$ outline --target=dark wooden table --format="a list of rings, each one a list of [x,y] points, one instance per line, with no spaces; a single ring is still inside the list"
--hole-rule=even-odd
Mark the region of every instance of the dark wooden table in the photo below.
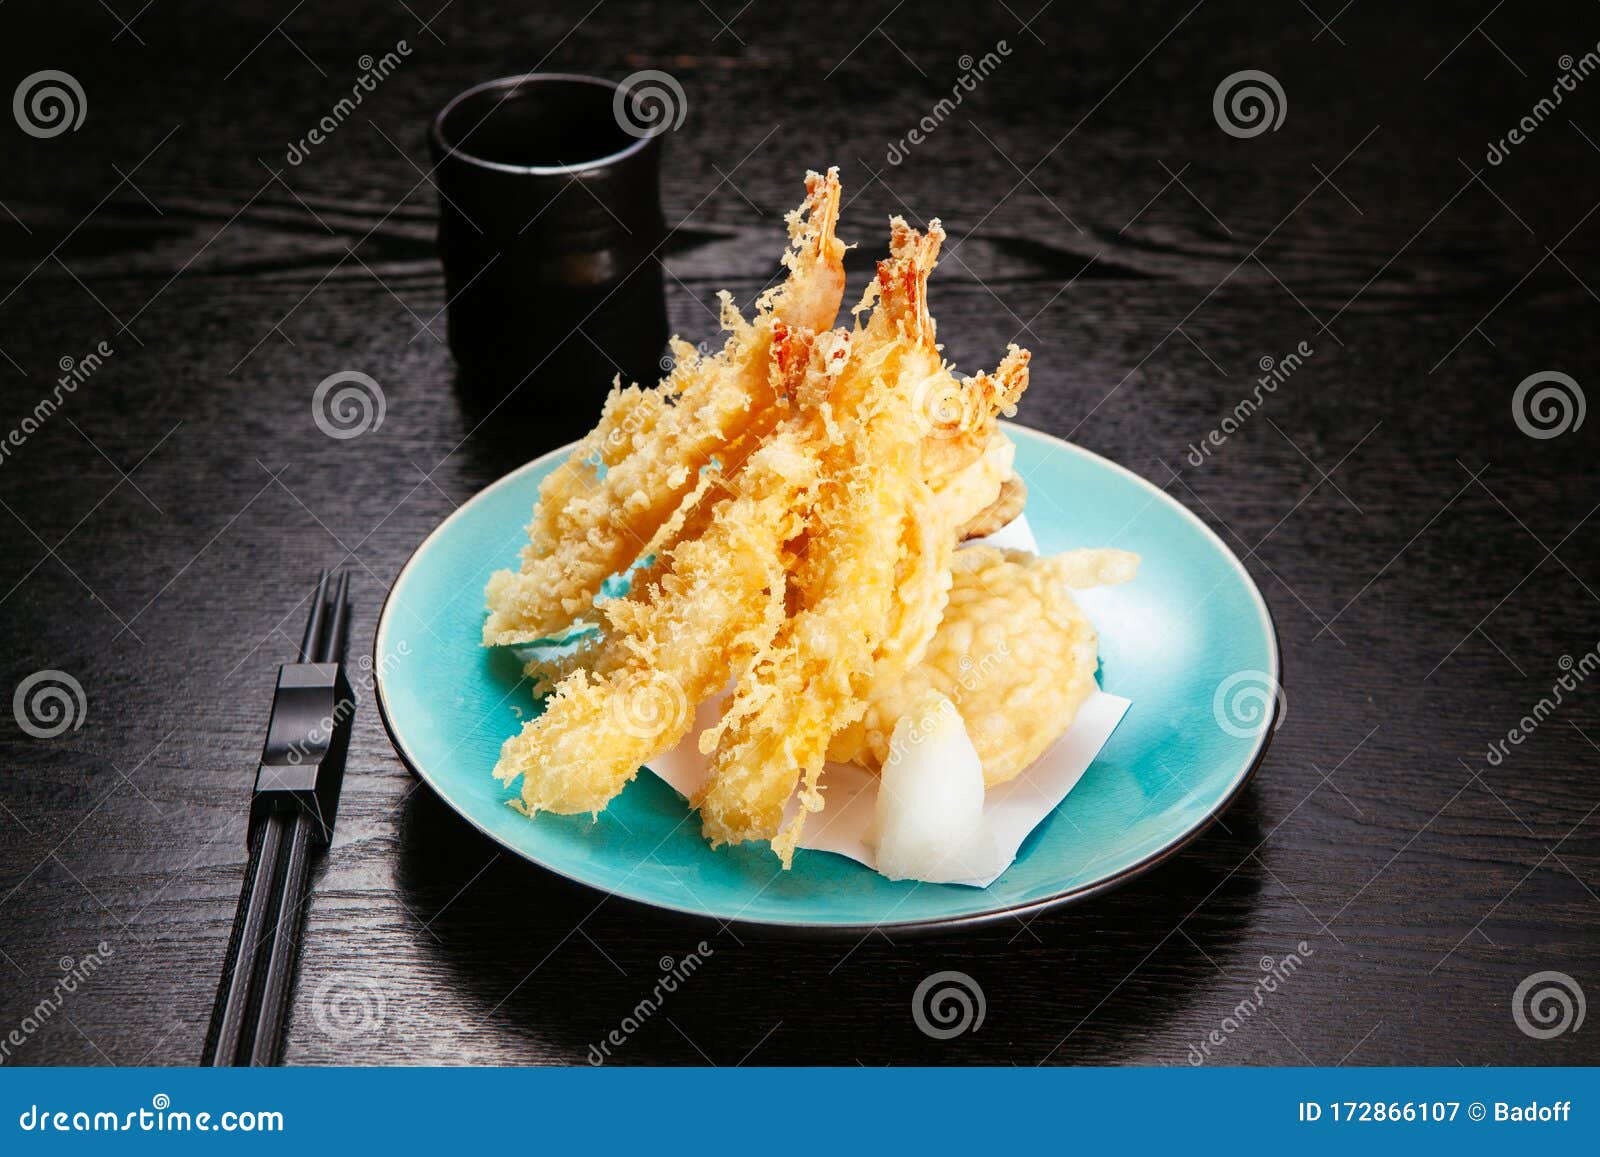
[[[451,508],[558,436],[534,414],[488,422],[459,394],[445,336],[423,125],[445,98],[478,79],[536,68],[674,74],[690,102],[664,168],[672,323],[693,342],[715,338],[714,291],[748,298],[773,275],[782,221],[805,167],[842,166],[855,297],[890,212],[943,217],[954,243],[933,290],[949,355],[976,367],[1014,337],[1036,353],[1025,420],[1129,465],[1197,512],[1241,554],[1274,609],[1285,655],[1288,715],[1256,780],[1220,824],[1156,872],[1080,907],[947,940],[797,946],[715,934],[708,964],[617,1052],[619,1063],[1185,1063],[1215,1029],[1212,1063],[1585,1063],[1600,1059],[1594,1026],[1539,1041],[1517,1028],[1512,995],[1524,978],[1553,969],[1600,997],[1600,715],[1593,671],[1600,634],[1600,418],[1536,439],[1513,419],[1518,384],[1547,370],[1600,390],[1600,78],[1582,80],[1541,111],[1565,65],[1600,42],[1596,5],[1234,4],[854,4],[405,4],[52,4],[15,1],[0,9],[1,95],[44,68],[78,80],[88,111],[77,130],[39,139],[0,117],[0,427],[21,431],[70,364],[82,378],[0,458],[0,689],[6,701],[38,671],[64,671],[83,688],[82,726],[42,740],[0,710],[0,1036],[6,1063],[191,1063],[198,1057],[241,877],[246,799],[276,665],[289,654],[309,578],[341,560],[356,571],[354,639],[366,647],[384,591],[415,545]],[[368,701],[357,717],[337,843],[316,878],[287,1054],[292,1063],[579,1063],[703,934],[566,885],[496,850],[405,772]],[[942,1043],[919,1033],[909,1007],[918,980],[940,968],[969,972],[988,999],[983,1028]],[[388,402],[382,428],[348,442],[326,438],[311,420],[311,390],[341,369],[371,374]],[[1288,103],[1282,126],[1251,138],[1224,133],[1212,109],[1218,82],[1246,68],[1274,76]],[[1254,389],[1260,363],[1304,344],[1313,353],[1219,449],[1195,464],[1189,451]],[[285,152],[402,39],[411,55],[298,166]],[[886,156],[986,52],[1002,62],[896,166]],[[1305,966],[1235,1031],[1224,1027],[1262,971],[1305,941]],[[94,953],[95,971],[41,1018],[39,1004]],[[1533,126],[1497,165],[1485,153],[1526,117]],[[1570,663],[1576,690],[1541,708]],[[1528,740],[1489,754],[1536,711]]]

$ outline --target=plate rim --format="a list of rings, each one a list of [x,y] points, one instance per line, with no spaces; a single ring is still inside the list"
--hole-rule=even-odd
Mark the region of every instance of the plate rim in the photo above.
[[[958,915],[879,922],[825,923],[720,917],[713,913],[614,892],[533,857],[487,828],[426,772],[398,735],[385,697],[382,643],[390,623],[394,594],[429,544],[474,504],[500,488],[511,485],[552,458],[569,454],[578,441],[559,446],[508,472],[471,496],[436,525],[414,548],[388,588],[374,629],[372,657],[373,691],[383,728],[400,761],[454,812],[484,836],[539,869],[609,897],[698,924],[710,924],[783,938],[833,940],[883,931],[909,935],[928,935],[967,930],[1082,902],[1121,885],[1161,865],[1207,831],[1239,798],[1259,770],[1282,718],[1282,651],[1276,622],[1256,582],[1233,550],[1205,521],[1163,489],[1122,464],[1061,437],[1016,422],[1003,421],[999,424],[1009,432],[1020,431],[1051,444],[1051,454],[1063,450],[1093,461],[1128,478],[1179,513],[1209,538],[1236,570],[1257,609],[1269,645],[1270,675],[1280,694],[1274,696],[1273,713],[1226,795],[1192,826],[1144,858],[1103,879],[1023,903]]]

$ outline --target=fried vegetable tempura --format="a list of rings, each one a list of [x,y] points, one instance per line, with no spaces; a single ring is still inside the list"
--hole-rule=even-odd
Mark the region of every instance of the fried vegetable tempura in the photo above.
[[[877,770],[888,757],[895,723],[931,691],[945,696],[956,704],[981,761],[987,787],[1013,780],[1066,732],[1082,703],[1095,688],[1098,637],[1073,598],[1070,590],[1130,580],[1137,567],[1137,556],[1121,551],[1082,550],[1051,557],[975,545],[955,552],[953,586],[942,622],[921,663],[895,683],[875,685],[860,727],[836,739],[831,755]]]
[[[1026,501],[1027,487],[1020,477],[1013,475],[1005,479],[994,502],[963,524],[958,531],[958,537],[963,541],[981,538],[994,534],[1015,520],[1022,512]]]

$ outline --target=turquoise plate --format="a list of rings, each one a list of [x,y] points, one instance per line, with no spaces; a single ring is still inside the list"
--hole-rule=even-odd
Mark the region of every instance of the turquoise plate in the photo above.
[[[641,774],[598,818],[542,814],[530,821],[506,806],[513,794],[490,775],[501,745],[536,708],[513,657],[480,647],[484,584],[493,570],[515,565],[539,482],[567,451],[548,453],[487,488],[451,515],[422,543],[397,578],[379,619],[374,656],[376,699],[399,755],[445,802],[490,838],[540,866],[605,892],[671,911],[792,932],[859,934],[869,928],[909,931],[975,924],[1086,898],[1150,868],[1198,834],[1238,795],[1262,757],[1280,706],[1278,649],[1270,613],[1245,568],[1216,535],[1168,494],[1116,464],[1061,440],[1012,424],[1018,468],[1030,487],[1026,511],[1042,552],[1110,545],[1138,552],[1143,560],[1137,580],[1096,594],[1103,688],[1131,699],[1133,707],[1073,792],[1027,839],[1015,863],[988,888],[893,882],[835,853],[801,850],[785,873],[764,844],[712,850],[679,796],[655,777]]]

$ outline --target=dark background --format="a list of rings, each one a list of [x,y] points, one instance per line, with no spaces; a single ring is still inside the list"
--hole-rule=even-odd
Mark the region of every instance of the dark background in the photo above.
[[[690,341],[715,340],[714,290],[747,300],[770,279],[804,168],[842,167],[855,298],[890,212],[942,217],[953,241],[932,290],[949,356],[971,369],[1015,338],[1036,353],[1023,419],[1127,464],[1192,508],[1238,550],[1273,607],[1285,652],[1288,715],[1256,780],[1221,823],[1158,871],[1080,907],[945,940],[795,945],[687,928],[553,880],[491,846],[419,787],[394,756],[370,701],[357,717],[338,837],[316,880],[287,1053],[290,1062],[578,1063],[654,986],[659,961],[709,938],[715,955],[616,1056],[621,1063],[1180,1063],[1254,985],[1260,958],[1313,949],[1300,973],[1214,1053],[1217,1063],[1586,1063],[1600,1058],[1596,1026],[1539,1042],[1512,1022],[1512,992],[1527,975],[1553,969],[1600,993],[1597,689],[1584,685],[1497,767],[1484,756],[1600,638],[1597,418],[1553,440],[1528,438],[1512,420],[1511,393],[1531,373],[1561,370],[1594,395],[1600,299],[1600,78],[1590,78],[1497,167],[1484,155],[1600,36],[1600,5],[1204,2],[883,4],[477,4],[428,0],[252,5],[11,0],[0,9],[0,97],[41,68],[72,73],[88,99],[80,130],[37,140],[0,115],[0,428],[13,429],[51,389],[59,363],[109,341],[115,355],[0,467],[0,693],[45,668],[72,674],[88,701],[81,729],[35,740],[0,710],[0,1036],[19,1024],[74,959],[107,942],[108,963],[10,1057],[14,1063],[191,1063],[198,1057],[240,881],[247,793],[274,679],[317,568],[345,561],[356,571],[354,643],[366,649],[385,588],[420,539],[458,503],[553,440],[536,415],[487,422],[459,397],[444,332],[424,123],[450,95],[483,78],[535,69],[672,72],[690,101],[663,167],[671,321]],[[917,1032],[909,1007],[918,980],[947,967],[970,972],[988,997],[983,1028],[943,1043]],[[312,424],[311,390],[341,369],[370,373],[388,399],[381,430],[336,442]],[[1288,96],[1282,128],[1248,140],[1225,135],[1212,115],[1213,89],[1242,68],[1269,71]],[[1258,363],[1306,341],[1315,356],[1199,468],[1185,455],[1251,387]],[[404,38],[412,55],[303,165],[283,158],[362,72]],[[884,155],[998,40],[1012,52],[903,165]]]

